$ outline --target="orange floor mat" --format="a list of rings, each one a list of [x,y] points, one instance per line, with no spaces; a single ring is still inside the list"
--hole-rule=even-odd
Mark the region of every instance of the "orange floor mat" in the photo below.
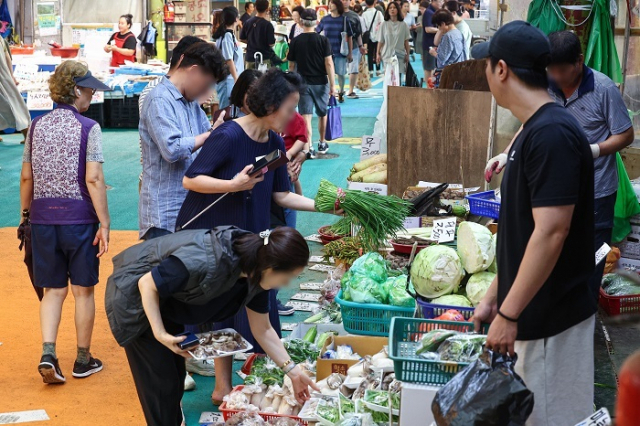
[[[87,379],[74,379],[71,375],[76,353],[76,343],[74,321],[74,301],[71,292],[65,302],[56,350],[68,383],[58,386],[45,385],[37,371],[37,367],[41,354],[41,338],[39,322],[39,302],[29,280],[22,252],[18,251],[18,242],[15,228],[2,228],[0,235],[0,413],[41,409],[45,409],[51,421],[31,424],[75,426],[86,425],[144,425],[144,420],[124,351],[116,343],[110,331],[104,309],[104,292],[106,280],[112,270],[112,257],[138,241],[137,231],[112,231],[110,250],[101,260],[100,283],[96,288],[96,319],[91,350],[93,355],[102,360],[105,366],[103,371]]]

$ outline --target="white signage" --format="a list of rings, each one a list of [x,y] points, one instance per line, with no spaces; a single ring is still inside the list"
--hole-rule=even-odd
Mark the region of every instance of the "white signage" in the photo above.
[[[380,149],[381,141],[379,137],[365,135],[362,137],[361,154],[360,159],[361,161],[380,154]]]
[[[30,81],[34,81],[37,79],[39,67],[35,64],[17,64],[13,72],[14,76],[17,80]]]
[[[353,190],[357,190],[365,192],[375,193],[379,195],[384,195],[384,196],[388,195],[388,189],[387,185],[383,184],[369,183],[349,182],[348,189]]]
[[[435,220],[434,219],[433,224],[432,239],[437,241],[441,243],[454,241],[455,237],[455,230],[457,221],[455,217],[441,219]]]
[[[27,94],[27,108],[32,111],[53,110],[53,102],[48,91],[28,91]]]

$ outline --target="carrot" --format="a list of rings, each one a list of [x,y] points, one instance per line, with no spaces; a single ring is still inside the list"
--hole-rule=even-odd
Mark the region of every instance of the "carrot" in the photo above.
[[[370,174],[363,177],[363,182],[368,183],[373,183],[386,184],[387,182],[387,171],[385,170],[383,171],[382,171]]]
[[[380,163],[359,172],[355,173],[350,176],[350,181],[355,182],[362,182],[364,177],[367,175],[382,171],[387,170],[387,163]]]
[[[374,165],[387,162],[387,154],[380,154],[363,161],[362,161],[353,165],[353,171],[358,172],[366,169]]]

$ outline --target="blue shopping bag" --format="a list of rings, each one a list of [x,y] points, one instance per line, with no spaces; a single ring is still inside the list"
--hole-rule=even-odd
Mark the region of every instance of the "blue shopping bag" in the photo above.
[[[327,115],[327,123],[325,135],[325,139],[329,141],[334,140],[343,136],[341,113],[341,110],[337,103],[335,97],[330,96]]]

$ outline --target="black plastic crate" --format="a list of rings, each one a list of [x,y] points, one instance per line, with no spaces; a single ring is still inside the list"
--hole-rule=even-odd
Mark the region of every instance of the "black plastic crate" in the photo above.
[[[105,127],[104,103],[98,104],[91,104],[88,110],[83,113],[82,115],[95,121],[101,126],[99,127]]]
[[[139,105],[138,107],[139,96],[126,97],[122,99],[115,99],[105,100],[108,112],[107,127],[112,128],[138,128],[139,122]]]

